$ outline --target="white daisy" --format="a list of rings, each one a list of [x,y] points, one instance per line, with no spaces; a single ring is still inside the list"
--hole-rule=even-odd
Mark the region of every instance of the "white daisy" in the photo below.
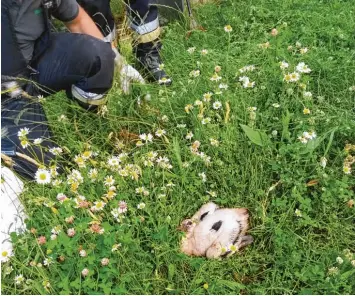
[[[207,124],[211,122],[211,118],[207,117],[208,118],[203,118],[201,121],[201,122],[203,125]]]
[[[1,261],[1,262],[5,262],[9,261],[10,258],[13,254],[12,245],[5,242],[5,243],[2,244]]]
[[[223,78],[216,73],[214,73],[210,79],[212,81],[218,81],[222,79]]]
[[[94,212],[99,211],[103,210],[104,206],[105,208],[106,203],[102,201],[96,201],[95,203],[94,201],[94,206],[90,208],[92,209],[90,210],[96,211]]]
[[[289,67],[289,64],[287,62],[283,61],[281,62],[280,63],[280,68],[283,70]]]
[[[58,147],[54,147],[50,149],[49,148],[49,152],[53,154],[54,155],[59,155],[63,152],[62,148]]]
[[[302,215],[301,211],[298,209],[295,210],[295,215],[298,217],[302,217]]]
[[[203,95],[203,99],[205,102],[209,102],[210,101],[213,94],[210,92],[205,93]]]
[[[304,62],[300,62],[296,67],[296,71],[300,73],[310,73],[311,71],[311,70]]]
[[[222,89],[227,90],[228,89],[228,85],[224,83],[220,83],[222,84],[219,84],[219,88]]]
[[[34,139],[33,143],[36,145],[40,145],[43,141],[43,139],[41,138],[38,138]]]
[[[152,134],[148,133],[149,134],[142,133],[144,134],[139,135],[140,139],[146,142],[152,142],[153,137]]]
[[[24,137],[28,135],[29,134],[29,130],[26,126],[25,128],[21,128],[18,132],[18,137]]]
[[[219,141],[213,138],[208,139],[210,140],[210,144],[213,146],[217,146],[215,147],[219,146]]]
[[[119,244],[114,244],[112,247],[111,252],[114,252],[118,250],[122,245],[121,243],[117,243]]]
[[[225,27],[224,25],[224,31],[228,33],[232,32],[233,29],[232,28],[230,25],[226,25]]]
[[[46,258],[45,259],[43,262],[43,265],[46,266],[48,266],[53,263],[53,259],[50,257]]]
[[[194,103],[195,106],[203,106],[203,102],[200,100],[196,100]]]
[[[190,77],[196,77],[200,76],[200,70],[192,70],[189,74]]]
[[[300,51],[301,54],[304,54],[308,52],[308,48],[306,46],[305,48],[301,48]]]
[[[88,172],[88,177],[89,177],[91,181],[95,181],[96,180],[98,176],[98,172],[97,169],[93,168]]]
[[[222,107],[222,103],[219,101],[215,101],[213,104],[213,109],[217,110],[221,108]]]
[[[303,93],[303,97],[307,99],[311,99],[312,97],[312,93],[308,91]]]
[[[198,174],[199,176],[200,178],[201,176],[202,182],[206,182],[207,180],[207,178],[205,172],[200,173]]]
[[[25,280],[24,276],[21,274],[16,276],[15,275],[14,281],[15,279],[15,284],[18,285],[22,284]]]
[[[196,47],[191,47],[187,49],[187,52],[190,54],[192,54],[194,51],[195,53]]]
[[[63,122],[68,120],[67,116],[63,114],[58,117],[58,121]]]
[[[47,184],[51,182],[51,175],[49,171],[45,169],[38,169],[35,175],[36,182],[39,184]]]
[[[110,176],[106,176],[104,180],[104,185],[109,186],[110,186],[114,185],[115,181],[115,180],[112,175]]]
[[[24,149],[27,148],[30,144],[30,142],[26,139],[28,138],[23,138],[20,143],[23,149],[24,147]]]
[[[120,164],[120,161],[117,156],[111,156],[113,157],[109,158],[107,162],[110,167],[114,168],[118,168]]]
[[[192,132],[191,131],[187,133],[185,137],[185,138],[189,140],[193,138],[193,136],[194,136]]]
[[[166,131],[162,129],[158,129],[155,134],[157,137],[161,137],[166,134]]]

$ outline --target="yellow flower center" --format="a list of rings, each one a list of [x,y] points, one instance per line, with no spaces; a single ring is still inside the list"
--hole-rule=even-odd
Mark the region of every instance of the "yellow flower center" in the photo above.
[[[91,152],[89,151],[85,151],[83,154],[84,157],[90,157],[91,156]]]
[[[47,177],[45,173],[41,173],[39,176],[39,179],[43,181],[47,179]]]
[[[3,258],[4,257],[8,256],[8,252],[7,251],[3,251],[1,254]]]

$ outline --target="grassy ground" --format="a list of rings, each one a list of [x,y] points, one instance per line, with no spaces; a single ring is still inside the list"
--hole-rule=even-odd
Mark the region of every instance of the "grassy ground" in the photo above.
[[[28,227],[37,231],[15,238],[15,256],[7,263],[2,265],[2,290],[8,294],[303,294],[355,294],[355,257],[355,213],[350,201],[354,198],[355,181],[354,172],[346,173],[355,150],[355,122],[355,44],[354,35],[355,25],[353,1],[254,0],[244,1],[225,0],[218,4],[208,4],[196,10],[196,17],[206,31],[195,31],[187,38],[188,25],[186,21],[169,25],[163,36],[165,67],[175,81],[169,89],[151,85],[135,86],[131,95],[122,95],[116,84],[109,95],[108,113],[103,116],[86,112],[60,94],[47,99],[44,104],[59,146],[64,149],[64,157],[72,159],[86,150],[96,152],[80,169],[74,161],[69,162],[66,173],[55,178],[64,182],[57,186],[30,184],[23,198],[30,216]],[[251,233],[255,240],[253,244],[229,259],[209,261],[202,258],[191,258],[179,253],[180,232],[176,229],[182,219],[191,216],[205,201],[213,201],[222,206],[247,207],[251,213]],[[73,200],[80,194],[93,203],[101,200],[107,202],[103,210],[92,214],[86,209],[76,208]],[[169,158],[172,168],[164,169],[155,164],[151,168],[144,165],[149,150]],[[138,166],[118,172],[107,167],[108,159],[123,152],[129,153],[122,166],[133,164]],[[299,81],[286,83],[283,74],[292,73],[299,62],[303,62],[311,69],[311,73],[302,73]],[[66,179],[72,169],[79,169],[84,179],[75,192]],[[111,174],[115,180],[116,197],[101,199],[108,189],[102,181]],[[128,203],[128,210],[118,223],[111,213],[122,199]],[[153,142],[137,147],[137,134],[154,134]],[[201,141],[200,149],[211,159],[192,154],[190,148],[195,141]],[[316,137],[304,144],[297,138],[305,132],[316,132]],[[92,234],[89,229],[94,220],[105,230],[104,234]],[[255,84],[254,88],[244,88],[240,76],[248,76]],[[221,67],[219,82],[211,80],[216,64]],[[99,178],[93,183],[87,174],[95,166]],[[62,230],[54,241],[50,239],[51,231],[56,225]],[[63,192],[70,200],[60,204],[55,197]],[[135,192],[142,185],[150,192],[146,197]],[[255,71],[239,73],[245,65],[255,65]],[[21,273],[26,280],[16,286],[14,278]],[[203,101],[203,94],[213,92],[210,102]],[[71,239],[67,234],[68,228],[75,228],[76,234]],[[46,243],[40,246],[36,239],[41,236],[46,236]],[[156,137],[155,131],[165,129],[165,137]],[[280,61],[287,61],[289,69],[280,69]],[[200,70],[200,77],[190,77],[192,70]],[[234,29],[229,34],[223,30],[228,23]],[[229,87],[217,95],[220,83]],[[101,258],[109,258],[108,266],[101,266]],[[89,268],[89,276],[80,276],[83,268]],[[58,123],[58,117],[64,113],[68,120]],[[212,107],[217,100],[223,106],[217,110]],[[189,103],[194,107],[188,114],[184,109]],[[79,255],[79,249],[87,250],[86,258]],[[325,168],[321,166],[321,157],[328,159]],[[274,27],[279,31],[275,37],[269,34]],[[191,140],[184,138],[190,130],[194,135]],[[64,221],[71,216],[75,217],[72,225]],[[211,138],[220,141],[218,146],[211,145]],[[47,258],[53,261],[49,266],[42,265]],[[111,251],[114,244],[121,244],[117,251]],[[144,202],[146,208],[138,210],[137,205]],[[10,265],[14,269],[9,275],[5,271]],[[195,100],[202,100],[202,106],[195,106]],[[210,118],[210,123],[202,124],[203,118]],[[191,55],[187,50],[191,47],[197,48]],[[311,92],[312,97],[304,97],[304,92]],[[204,183],[201,176],[203,171],[207,177]],[[202,49],[208,49],[206,56],[201,54]]]

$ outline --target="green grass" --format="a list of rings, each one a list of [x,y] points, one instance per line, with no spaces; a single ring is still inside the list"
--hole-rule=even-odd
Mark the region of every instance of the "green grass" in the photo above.
[[[288,294],[355,294],[355,269],[343,253],[344,248],[355,253],[355,211],[346,205],[354,196],[355,181],[354,172],[344,175],[345,144],[355,144],[355,92],[349,89],[355,85],[355,14],[353,1],[334,1],[299,0],[289,1],[265,0],[235,1],[231,0],[199,7],[195,12],[197,20],[207,31],[195,31],[187,38],[188,22],[184,20],[165,27],[163,52],[165,67],[174,79],[173,86],[166,88],[150,84],[134,87],[131,95],[122,95],[116,84],[109,94],[108,113],[105,117],[83,111],[77,104],[68,100],[63,93],[47,98],[44,104],[58,145],[66,148],[65,158],[71,160],[86,149],[87,144],[99,154],[80,169],[85,179],[77,191],[91,202],[98,201],[107,190],[102,181],[109,174],[116,180],[117,196],[106,204],[104,211],[95,214],[102,222],[105,232],[102,236],[87,232],[93,218],[86,210],[74,208],[71,202],[61,204],[56,201],[57,194],[62,191],[70,198],[76,197],[65,180],[72,168],[79,169],[74,161],[67,161],[68,170],[59,178],[64,182],[58,187],[29,184],[23,199],[29,214],[28,229],[37,228],[37,233],[15,237],[15,255],[10,262],[2,265],[2,270],[10,265],[15,269],[8,275],[2,272],[2,292],[6,294]],[[215,260],[187,257],[179,252],[180,233],[177,228],[183,218],[189,217],[204,203],[211,200],[224,207],[247,207],[251,213],[251,233],[255,240],[253,244],[229,259]],[[124,151],[130,154],[127,163],[135,163],[143,169],[138,181],[117,175],[104,165],[109,157],[121,153],[114,144],[123,129],[133,134],[154,133],[159,128],[166,129],[166,138],[154,138],[153,143],[136,148],[135,140],[126,141]],[[310,74],[302,74],[301,80],[314,97],[305,100],[297,83],[285,83],[278,63],[284,60],[290,64],[289,73],[300,62],[305,62],[312,70]],[[211,117],[211,124],[203,125],[198,117],[199,110],[196,106],[188,115],[184,110],[186,105],[202,99],[203,93],[215,91],[220,82],[229,84],[223,95],[213,95],[211,103],[204,103],[204,117]],[[173,167],[169,170],[144,166],[140,158],[151,150],[169,158]],[[116,222],[110,213],[120,199],[128,203],[126,218],[120,223]],[[212,158],[210,166],[190,152],[191,143],[197,139],[201,142],[200,150]],[[305,145],[297,139],[303,132],[315,130],[318,137]],[[245,74],[256,83],[254,88],[243,88],[237,78]],[[99,170],[99,181],[91,184],[86,173],[94,166]],[[31,267],[29,262],[41,263],[50,256],[55,260],[49,267]],[[51,228],[60,224],[63,230],[56,240],[50,241]],[[222,80],[217,83],[210,80],[216,65],[220,65]],[[255,71],[239,75],[238,69],[251,64],[257,66]],[[14,276],[21,274],[30,281],[21,285],[14,285]],[[143,185],[151,193],[145,197],[136,194],[134,189]],[[310,50],[303,56],[295,46],[297,41]],[[42,234],[47,237],[47,243],[39,247],[35,239]],[[224,107],[217,111],[211,107],[215,100],[221,101]],[[255,120],[251,119],[248,107],[257,107]],[[111,259],[108,267],[101,267],[100,260],[105,257]],[[199,68],[202,74],[192,79],[188,73]],[[73,227],[76,231],[74,238],[68,238],[66,230]],[[57,118],[64,113],[68,118],[67,123],[58,123]],[[74,225],[68,225],[63,219],[75,215]],[[253,128],[248,136],[241,128],[241,124]],[[219,139],[219,147],[210,146],[210,138]],[[88,252],[88,257],[79,256],[79,245]],[[320,165],[321,156],[329,160],[324,170]],[[123,244],[116,253],[111,252],[112,244]],[[85,279],[79,275],[87,267],[91,272]],[[222,28],[229,23],[234,30],[229,34]],[[191,141],[184,139],[189,130],[195,135]],[[338,273],[332,275],[327,271],[332,267],[338,267]],[[268,41],[271,48],[264,49],[257,46]],[[280,33],[274,38],[269,34],[276,27]],[[140,201],[146,204],[145,210],[136,209]],[[43,204],[52,202],[58,213]],[[46,279],[52,286],[47,290],[42,286]],[[207,182],[203,183],[199,175],[206,172]],[[228,101],[230,108],[229,120],[225,120]],[[188,47],[197,47],[193,55],[187,52]],[[335,261],[339,255],[345,260],[342,265]],[[304,106],[311,110],[311,114],[303,115]],[[207,191],[216,191],[217,197],[208,196]],[[310,180],[318,180],[314,186],[306,186]],[[203,48],[209,51],[205,57],[199,53]],[[302,212],[302,218],[295,214],[296,208]],[[66,257],[62,263],[56,259],[60,256]],[[165,114],[168,118],[167,123],[161,119]],[[143,99],[148,92],[151,100]],[[176,187],[166,187],[171,181]],[[274,103],[280,104],[279,108],[272,107]],[[274,190],[268,189],[276,183]],[[176,126],[186,124],[184,128]]]

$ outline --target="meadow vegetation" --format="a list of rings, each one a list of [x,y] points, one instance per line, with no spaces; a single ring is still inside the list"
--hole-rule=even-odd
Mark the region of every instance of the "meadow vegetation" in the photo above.
[[[130,95],[123,95],[116,82],[109,94],[108,108],[101,108],[98,114],[85,111],[62,93],[46,98],[43,102],[59,149],[57,159],[66,162],[64,174],[56,175],[55,169],[44,168],[45,184],[28,183],[26,192],[22,196],[29,218],[27,222],[28,232],[20,236],[13,235],[14,254],[2,267],[2,293],[10,294],[355,294],[355,214],[354,210],[355,178],[355,8],[352,1],[255,0],[245,1],[225,0],[196,7],[194,16],[205,30],[189,31],[188,17],[164,27],[163,44],[164,66],[174,80],[171,87],[165,88],[153,84],[135,85]],[[178,250],[182,233],[176,229],[184,218],[189,217],[206,201],[212,201],[223,207],[247,207],[251,213],[249,233],[255,238],[252,245],[228,258],[220,260],[187,257]],[[127,44],[122,44],[129,60],[134,61]]]

